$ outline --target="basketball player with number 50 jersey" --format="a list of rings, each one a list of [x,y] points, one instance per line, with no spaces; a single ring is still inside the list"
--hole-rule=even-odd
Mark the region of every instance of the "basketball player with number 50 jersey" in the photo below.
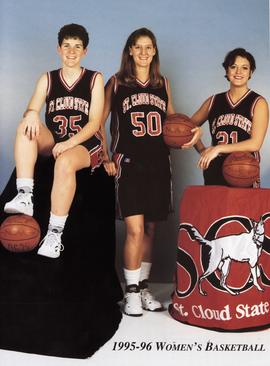
[[[156,39],[153,33],[145,27],[135,31],[129,36],[123,51],[121,67],[118,73],[110,78],[106,86],[105,99],[105,106],[102,127],[105,157],[104,165],[108,175],[115,175],[117,207],[117,216],[124,220],[126,228],[126,236],[124,248],[124,275],[126,282],[126,288],[124,306],[124,313],[130,316],[143,316],[143,309],[150,311],[159,311],[164,310],[162,304],[154,298],[148,288],[148,281],[152,263],[152,250],[156,225],[158,221],[166,219],[171,207],[171,175],[169,151],[163,140],[162,133],[163,123],[167,115],[174,113],[169,84],[166,78],[159,73],[159,57]],[[112,161],[109,159],[104,123],[111,111],[111,129],[112,141],[111,145]]]

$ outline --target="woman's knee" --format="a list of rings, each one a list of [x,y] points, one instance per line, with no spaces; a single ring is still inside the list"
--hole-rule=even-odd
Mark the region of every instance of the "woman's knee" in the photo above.
[[[142,224],[138,223],[135,224],[129,225],[128,224],[127,231],[127,235],[137,241],[141,241],[143,239],[144,233],[144,226]]]
[[[23,140],[21,139],[28,141],[26,140],[30,141],[28,137],[25,134],[25,126],[21,123],[17,126],[16,133],[16,139],[18,139]]]
[[[55,174],[65,177],[72,175],[76,172],[76,171],[73,165],[72,160],[68,155],[68,154],[63,153],[59,156],[58,156],[55,162]]]

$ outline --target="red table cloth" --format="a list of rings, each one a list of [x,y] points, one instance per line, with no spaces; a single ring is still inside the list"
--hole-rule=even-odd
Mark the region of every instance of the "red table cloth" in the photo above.
[[[263,329],[270,326],[270,200],[270,189],[255,189],[231,188],[220,186],[190,186],[185,190],[180,203],[176,277],[176,285],[169,311],[172,317],[181,322],[196,326],[222,331],[247,331]]]

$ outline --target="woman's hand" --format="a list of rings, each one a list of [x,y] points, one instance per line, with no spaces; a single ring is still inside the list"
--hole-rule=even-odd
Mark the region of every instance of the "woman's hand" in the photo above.
[[[107,159],[103,161],[103,163],[105,170],[109,176],[115,176],[117,172],[116,166],[114,162],[109,159]]]
[[[212,146],[205,149],[204,149],[198,162],[198,167],[202,169],[207,169],[209,166],[210,162],[214,159],[220,154],[219,145],[215,146]]]
[[[28,140],[33,140],[37,138],[39,136],[40,132],[40,123],[39,115],[37,112],[33,111],[29,111],[27,114],[27,116],[22,119],[21,123],[24,134],[30,139]]]
[[[70,142],[70,140],[65,140],[67,141],[56,143],[54,146],[52,150],[52,153],[55,159],[56,159],[64,152],[74,147]]]
[[[200,127],[196,127],[192,129],[191,132],[194,133],[194,134],[192,138],[189,142],[184,144],[181,148],[183,149],[187,149],[192,147],[198,142],[202,135],[202,128]]]

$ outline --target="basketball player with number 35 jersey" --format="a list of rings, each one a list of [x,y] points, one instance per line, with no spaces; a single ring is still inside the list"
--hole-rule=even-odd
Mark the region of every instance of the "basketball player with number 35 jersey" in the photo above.
[[[34,169],[38,154],[50,156],[52,154],[55,160],[53,184],[51,195],[51,211],[47,233],[40,244],[38,254],[44,256],[57,259],[64,248],[61,238],[76,189],[76,172],[84,168],[90,168],[89,173],[102,163],[102,142],[98,134],[104,105],[104,89],[103,78],[100,73],[87,70],[80,65],[82,58],[86,55],[89,38],[87,31],[83,26],[76,24],[69,24],[62,27],[58,34],[58,50],[62,63],[61,69],[42,74],[37,83],[35,90],[17,130],[15,145],[15,157],[17,177],[16,181],[18,193],[11,201],[6,203],[4,210],[8,213],[21,213],[33,216],[33,206],[32,199],[34,183]],[[40,117],[40,112],[46,102],[45,126]]]
[[[225,76],[230,83],[230,89],[226,92],[220,93],[207,99],[196,113],[192,116],[192,120],[198,125],[202,125],[207,119],[209,122],[209,127],[213,146],[206,148],[200,140],[195,147],[202,154],[197,165],[204,170],[204,180],[206,185],[228,185],[222,174],[222,164],[228,153],[240,151],[250,152],[259,160],[259,151],[262,145],[267,131],[269,115],[267,101],[261,96],[248,88],[248,82],[256,67],[254,57],[248,52],[242,48],[238,48],[229,52],[226,56],[223,65],[226,72]],[[259,187],[259,179],[254,185],[254,187]]]
[[[96,72],[82,68],[79,77],[72,85],[68,85],[64,79],[62,69],[55,70],[47,73],[48,81],[48,90],[46,100],[46,106],[45,121],[48,128],[51,132],[54,138],[55,142],[59,142],[67,140],[81,130],[89,121],[89,110],[91,103],[91,94],[98,72]],[[102,154],[101,135],[97,133],[89,139],[80,144],[85,147],[89,153],[91,158],[91,167],[92,171],[102,163]]]

